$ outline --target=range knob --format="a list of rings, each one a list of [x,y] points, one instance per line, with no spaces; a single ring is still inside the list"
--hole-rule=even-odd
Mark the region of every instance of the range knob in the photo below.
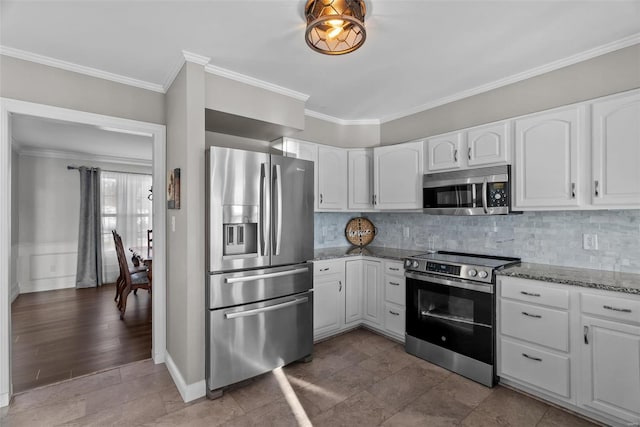
[[[488,274],[486,271],[479,271],[478,274],[479,277],[484,279],[485,278],[489,275]]]
[[[477,271],[473,269],[471,269],[468,271],[468,275],[472,277],[475,277],[477,275]]]
[[[414,268],[418,268],[419,264],[420,263],[416,260],[415,259],[412,263],[412,267]]]
[[[409,268],[411,265],[411,260],[407,259],[405,261],[405,268]]]

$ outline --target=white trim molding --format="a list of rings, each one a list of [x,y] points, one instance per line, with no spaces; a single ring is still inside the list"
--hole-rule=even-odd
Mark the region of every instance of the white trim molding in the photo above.
[[[23,114],[37,117],[60,120],[97,126],[106,126],[150,134],[153,140],[152,147],[153,153],[152,170],[154,187],[166,188],[166,127],[158,124],[114,117],[6,98],[0,98],[0,406],[7,406],[11,395],[11,338],[10,291],[10,274],[9,261],[12,255],[11,242],[11,138],[10,119],[12,114]],[[153,198],[154,258],[154,291],[152,295],[152,355],[156,363],[162,362],[166,348],[166,192],[160,190]]]
[[[20,143],[16,152],[21,156],[24,156],[50,158],[74,160],[79,161],[93,161],[117,164],[122,164],[146,167],[152,167],[152,159],[137,159],[126,157],[122,157],[103,155],[97,155],[72,151],[51,150],[37,147],[29,147]]]
[[[206,381],[203,379],[195,383],[187,384],[180,371],[168,352],[165,354],[165,364],[184,402],[189,402],[202,397],[206,396]]]
[[[263,89],[286,96],[305,102],[309,99],[310,95],[299,92],[280,86],[252,77],[219,67],[209,64],[205,65],[205,72],[240,82],[249,85]]]
[[[73,63],[18,49],[5,46],[0,46],[0,54],[65,70],[119,83],[148,90],[156,92],[165,93],[165,88],[161,85],[109,72],[94,68]]]
[[[630,36],[559,60],[492,82],[464,91],[432,101],[398,113],[384,117],[379,120],[381,124],[406,117],[415,114],[443,105],[515,83],[572,65],[627,47],[640,43],[640,32]]]
[[[305,109],[304,112],[305,116],[307,116],[326,121],[335,123],[341,125],[380,125],[381,123],[379,119],[366,119],[350,120],[346,120],[314,111],[313,110]]]

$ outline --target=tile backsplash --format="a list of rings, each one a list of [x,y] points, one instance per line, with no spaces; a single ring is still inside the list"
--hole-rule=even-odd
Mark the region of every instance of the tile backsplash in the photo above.
[[[372,245],[408,249],[424,250],[433,249],[520,257],[525,262],[607,270],[640,273],[640,210],[620,210],[616,211],[581,211],[527,212],[518,215],[473,217],[429,215],[418,213],[362,213],[374,223],[378,230]],[[321,248],[350,245],[343,234],[347,221],[359,213],[315,213],[315,248]],[[598,250],[583,250],[583,234],[597,234]]]

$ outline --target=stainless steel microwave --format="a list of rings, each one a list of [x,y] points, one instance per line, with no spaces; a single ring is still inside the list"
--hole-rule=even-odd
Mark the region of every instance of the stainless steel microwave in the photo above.
[[[510,165],[499,166],[429,174],[423,175],[423,211],[426,213],[448,215],[492,215],[512,213],[511,208]]]

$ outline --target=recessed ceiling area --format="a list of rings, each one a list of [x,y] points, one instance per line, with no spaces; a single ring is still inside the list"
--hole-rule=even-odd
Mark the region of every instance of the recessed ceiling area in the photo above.
[[[436,103],[440,100],[503,80],[594,49],[640,35],[640,0],[556,0],[438,1],[366,0],[366,43],[355,52],[336,57],[315,53],[305,43],[304,0],[166,1],[47,1],[35,2],[3,0],[0,4],[2,48],[24,51],[150,83],[161,92],[170,83],[185,51],[211,58],[212,65],[309,95],[305,108],[320,114],[343,120],[386,120]]]
[[[98,157],[102,160],[123,163],[150,165],[152,160],[152,137],[125,133],[118,129],[103,129],[89,125],[17,114],[12,114],[11,119],[12,142],[19,152],[48,152],[65,153],[69,155],[79,157],[86,156],[91,158]]]

